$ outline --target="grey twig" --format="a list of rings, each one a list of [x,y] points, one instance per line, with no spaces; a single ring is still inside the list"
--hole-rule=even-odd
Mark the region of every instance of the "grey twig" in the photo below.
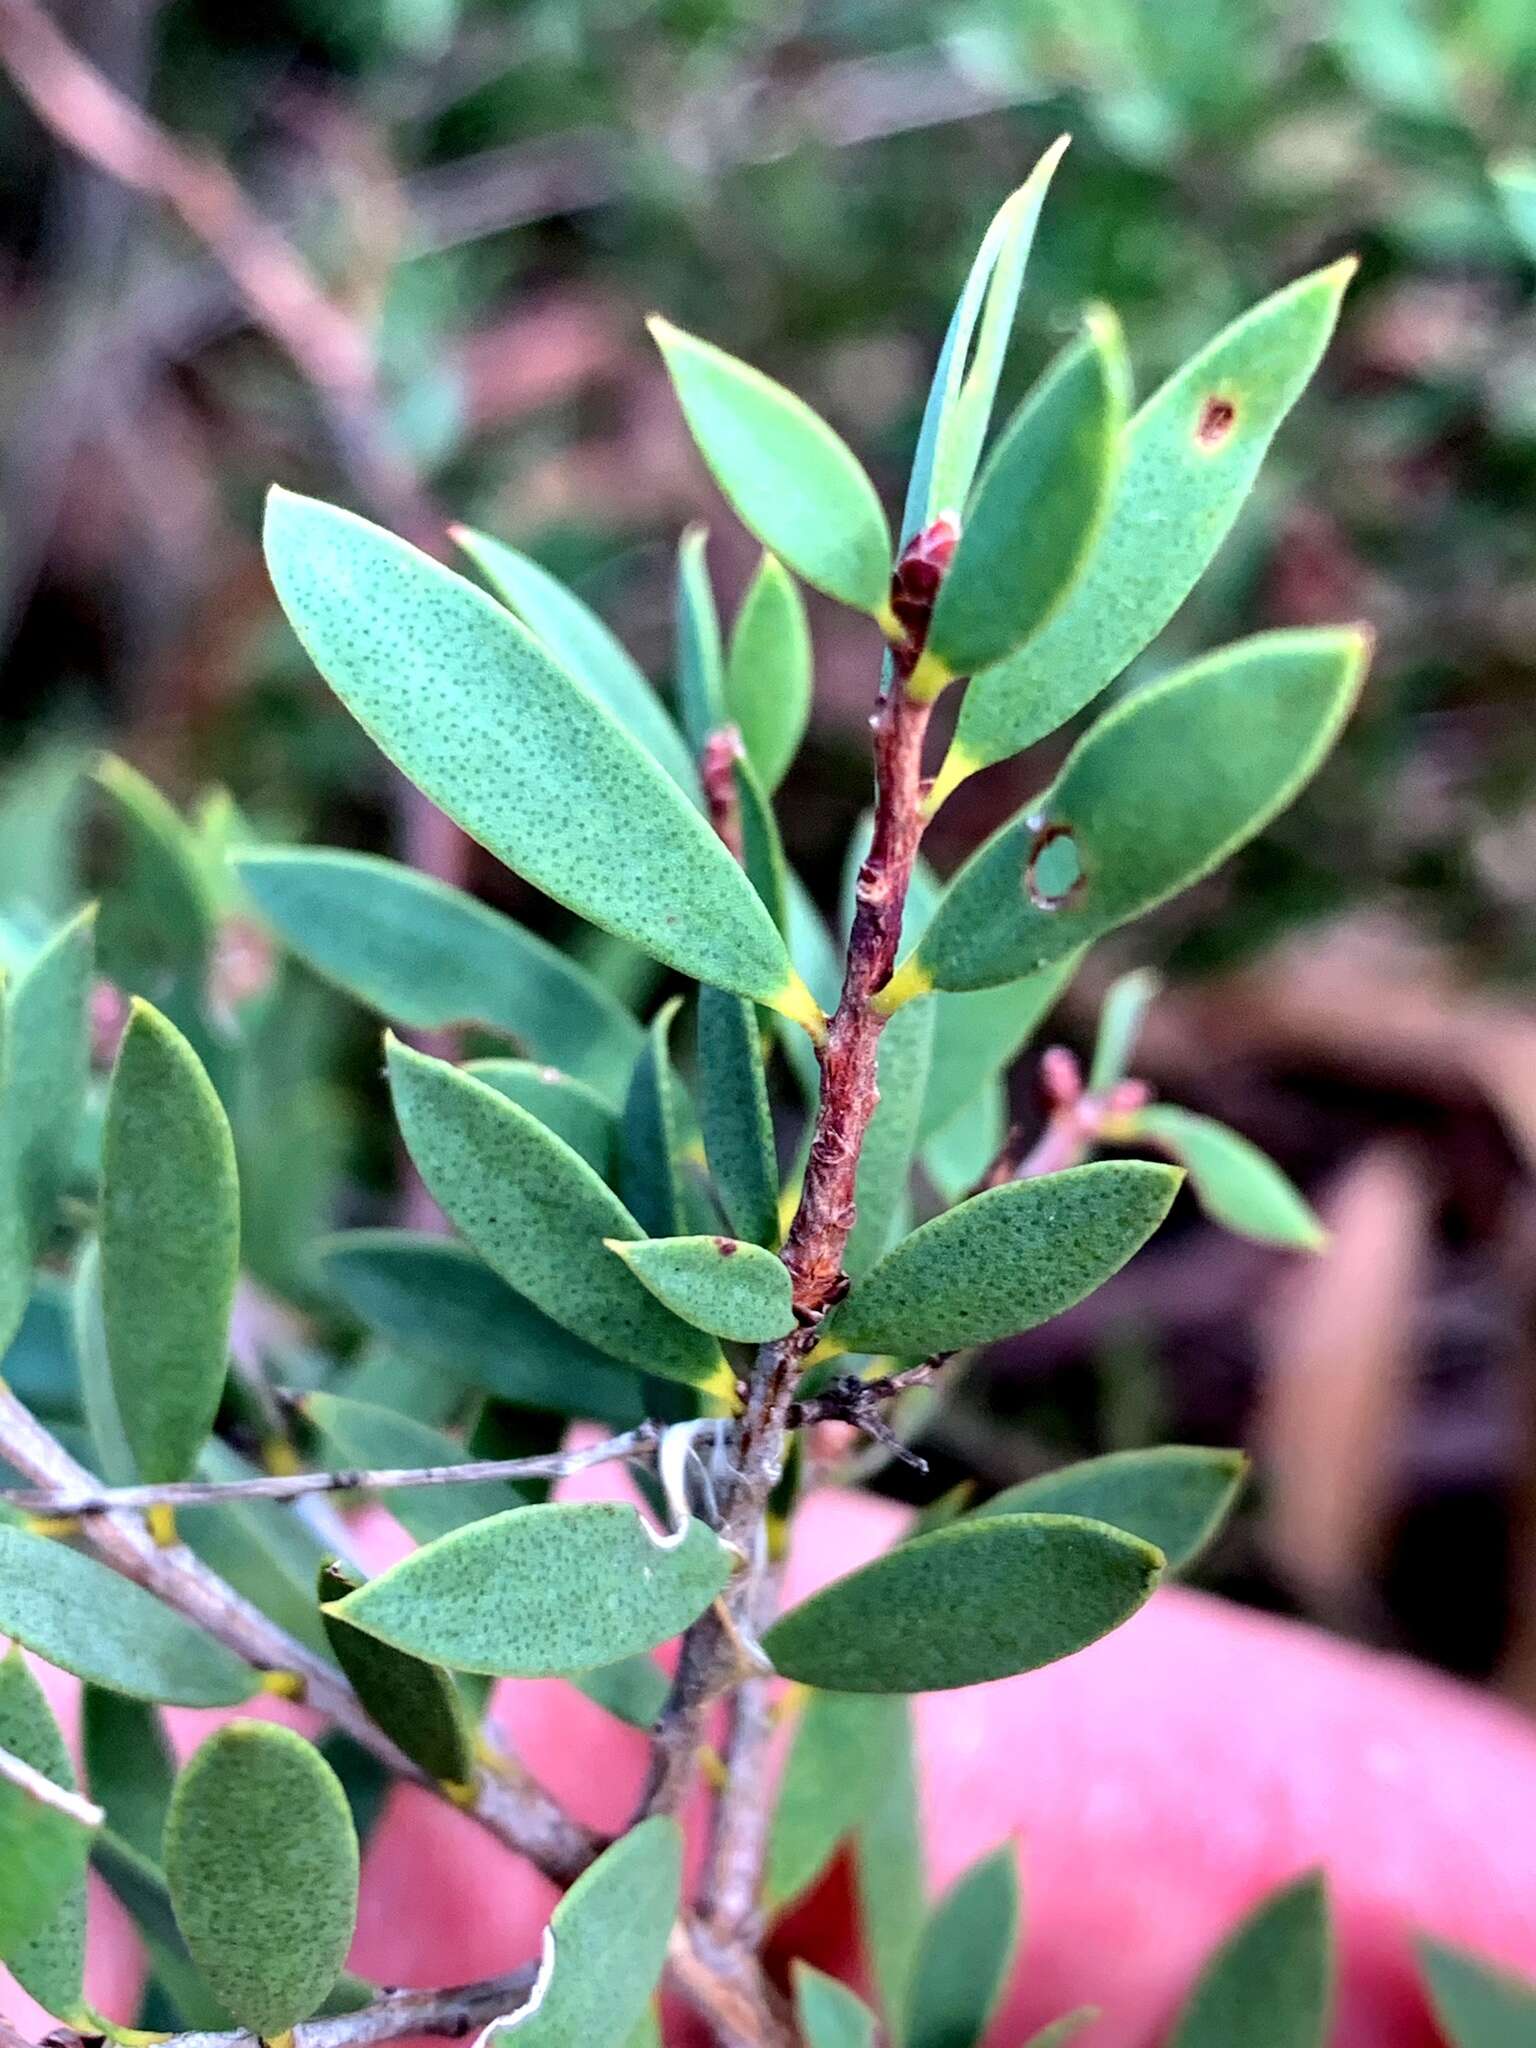
[[[0,1778],[32,1800],[55,1809],[87,1830],[101,1826],[105,1818],[103,1810],[79,1794],[58,1785],[34,1767],[4,1748],[0,1748]]]

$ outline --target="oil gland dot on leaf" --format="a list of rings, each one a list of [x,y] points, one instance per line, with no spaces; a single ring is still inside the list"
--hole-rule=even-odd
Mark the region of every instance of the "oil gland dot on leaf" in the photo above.
[[[1212,394],[1204,400],[1200,413],[1195,436],[1197,443],[1203,450],[1213,451],[1224,445],[1237,423],[1237,407],[1230,398],[1220,394]]]
[[[1048,912],[1064,908],[1080,895],[1085,885],[1085,876],[1072,828],[1061,825],[1047,825],[1039,828],[1031,845],[1024,873],[1024,884],[1030,900],[1037,909]]]

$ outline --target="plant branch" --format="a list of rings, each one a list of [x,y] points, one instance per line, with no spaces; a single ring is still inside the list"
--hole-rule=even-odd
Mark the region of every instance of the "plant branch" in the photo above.
[[[43,1773],[7,1749],[0,1747],[0,1779],[39,1804],[52,1808],[87,1830],[95,1830],[106,1820],[103,1810],[78,1793],[57,1784]]]

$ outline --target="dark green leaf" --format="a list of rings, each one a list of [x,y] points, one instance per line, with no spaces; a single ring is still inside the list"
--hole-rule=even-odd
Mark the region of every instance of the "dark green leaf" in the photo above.
[[[798,1959],[792,1969],[797,2019],[807,2048],[875,2048],[875,2016],[848,1987]]]
[[[1529,2048],[1536,2039],[1536,1985],[1464,1951],[1427,1938],[1419,1943],[1420,1959],[1437,2018],[1452,2048]]]
[[[595,1089],[554,1067],[514,1059],[490,1058],[467,1062],[465,1070],[526,1110],[573,1148],[604,1178],[610,1173],[617,1147],[618,1123],[611,1107]]]
[[[707,529],[696,524],[685,532],[680,543],[677,568],[675,628],[677,655],[677,699],[686,735],[696,755],[701,755],[713,735],[725,726],[724,671],[720,624],[707,566]]]
[[[267,2038],[281,2033],[317,2010],[342,1970],[355,1925],[359,1850],[346,1800],[336,1777],[312,1745],[283,1726],[245,1719],[225,1725],[198,1750],[178,1779],[165,1832],[165,1868],[178,1924],[199,1970],[239,2024]]]
[[[914,1692],[961,1687],[1034,1669],[1075,1652],[1124,1622],[1148,1598],[1162,1570],[1162,1554],[1134,1537],[1081,1517],[1017,1515],[964,1520],[904,1544],[791,1610],[768,1630],[763,1645],[783,1675],[835,1691]]]
[[[813,656],[808,622],[799,589],[774,556],[764,554],[733,626],[724,680],[725,710],[739,731],[758,780],[769,797],[778,788],[800,745],[811,711]]]
[[[761,1344],[786,1335],[795,1324],[790,1274],[776,1254],[753,1244],[728,1237],[699,1235],[644,1240],[638,1243],[611,1241],[609,1247],[652,1294],[676,1315],[717,1337],[740,1343]]]
[[[739,1235],[773,1249],[780,1239],[778,1170],[759,1030],[753,1006],[736,996],[705,987],[700,990],[697,1017],[698,1109],[711,1176],[728,1220]]]
[[[82,2017],[82,1982],[86,1937],[86,1866],[92,1831],[0,1780],[0,1956],[23,1989],[58,2019],[77,2023]],[[70,1756],[41,1688],[14,1645],[0,1663],[0,1747],[63,1789],[73,1792],[78,1784]]]
[[[776,817],[749,758],[743,755],[733,761],[731,771],[741,825],[743,866],[780,932],[788,931],[789,872]]]
[[[1009,1842],[964,1872],[937,1905],[925,1931],[914,1974],[905,2038],[910,2048],[978,2048],[1006,1985],[1018,1945],[1020,1903],[1015,1847]]]
[[[103,972],[123,986],[137,990],[152,982],[157,995],[167,974],[182,984],[180,992],[197,997],[215,936],[217,906],[209,871],[192,830],[148,780],[121,758],[106,754],[96,765],[92,779],[109,801],[119,838],[111,881],[100,908],[99,945]]]
[[[666,1675],[649,1655],[637,1654],[574,1676],[571,1680],[583,1694],[625,1724],[643,1730],[651,1730],[660,1715],[670,1690]]]
[[[154,1706],[89,1684],[83,1688],[81,1734],[84,1768],[91,1798],[104,1809],[107,1824],[119,1838],[152,1862],[158,1859],[175,1775],[175,1764],[160,1714]]]
[[[1327,1233],[1315,1213],[1278,1166],[1243,1136],[1215,1120],[1171,1105],[1155,1104],[1124,1119],[1126,1141],[1146,1140],[1184,1165],[1197,1198],[1212,1220],[1238,1234],[1260,1242],[1316,1252],[1326,1246]]]
[[[1061,1313],[1105,1281],[1139,1249],[1164,1217],[1180,1182],[1176,1172],[1134,1161],[1091,1165],[987,1190],[923,1225],[889,1252],[828,1317],[825,1330],[844,1350],[916,1356],[981,1344],[1026,1329]]]
[[[468,1462],[468,1453],[460,1442],[407,1416],[344,1397],[319,1392],[306,1397],[303,1411],[332,1447],[343,1469],[404,1470]],[[380,1498],[418,1543],[427,1544],[457,1529],[524,1504],[514,1486],[504,1482],[483,1482],[381,1491]]]
[[[653,1019],[631,1077],[620,1130],[618,1194],[645,1236],[665,1237],[677,1234],[683,1228],[683,1191],[680,1162],[683,1145],[683,1104],[670,1053],[670,1034],[681,1000],[675,997],[662,1006]]]
[[[910,1703],[899,1696],[882,1701],[887,1714],[879,1744],[882,1790],[855,1837],[855,1869],[861,1925],[891,2047],[903,2048],[908,1992],[926,1914],[913,1718]]]
[[[155,1857],[147,1857],[106,1827],[96,1835],[92,1847],[92,1865],[131,1918],[144,1943],[156,1985],[171,1998],[180,2025],[217,2031],[232,2029],[232,2015],[215,1998],[193,1961],[175,1918],[168,1887]]]
[[[1321,2048],[1327,2034],[1333,1972],[1333,1948],[1328,1905],[1321,1878],[1315,1875],[1304,1878],[1264,1900],[1218,1950],[1204,1970],[1170,2040],[1169,2048],[1230,2048],[1238,2041],[1246,2048]]]
[[[888,1022],[881,1035],[877,1058],[878,1102],[868,1127],[858,1165],[855,1190],[856,1218],[844,1251],[843,1268],[857,1282],[886,1252],[905,1200],[930,1071],[937,1005],[929,999],[909,1004]]]
[[[842,1842],[875,1814],[889,1785],[890,1753],[899,1740],[891,1719],[904,1713],[904,1705],[894,1698],[810,1691],[800,1710],[768,1837],[763,1892],[764,1904],[771,1913],[800,1896],[818,1880]]]
[[[657,1538],[636,1510],[618,1502],[528,1507],[464,1528],[419,1550],[337,1604],[340,1616],[397,1647],[458,1669],[500,1676],[549,1676],[587,1670],[657,1646],[682,1631],[719,1595],[731,1575],[732,1554],[704,1524],[692,1520],[675,1546]]]
[[[1172,1445],[1114,1453],[1072,1464],[1005,1489],[975,1511],[976,1516],[1045,1511],[1087,1517],[1127,1531],[1164,1553],[1169,1571],[1180,1569],[1205,1547],[1229,1514],[1248,1467],[1241,1452]]]
[[[334,1611],[334,1605],[364,1582],[333,1560],[320,1569],[318,1587],[325,1629],[333,1654],[372,1720],[404,1753],[433,1779],[455,1785],[470,1782],[474,1771],[473,1736],[456,1683],[446,1669],[407,1654],[353,1626]]]

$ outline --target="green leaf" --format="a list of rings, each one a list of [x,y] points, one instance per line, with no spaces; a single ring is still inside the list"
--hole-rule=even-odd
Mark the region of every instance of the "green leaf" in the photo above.
[[[912,684],[921,694],[935,693],[944,681],[987,669],[1033,640],[1062,604],[1082,572],[1105,518],[1118,465],[1129,396],[1129,373],[1119,328],[1110,315],[1094,314],[1084,339],[1059,357],[1022,402],[983,471],[935,605],[922,665]],[[935,671],[925,691],[921,677]]]
[[[708,530],[700,524],[686,529],[679,546],[675,603],[675,630],[677,654],[677,698],[687,738],[696,755],[701,755],[712,736],[727,724],[724,693],[724,663],[720,624],[707,564]]]
[[[58,1198],[67,1183],[89,1075],[88,1000],[92,974],[95,913],[87,908],[55,931],[3,992],[7,1018],[4,1061],[0,1068],[0,1203],[17,1203],[33,1255],[41,1250],[54,1223]]]
[[[1088,1086],[1091,1093],[1105,1093],[1128,1076],[1146,1010],[1158,992],[1160,980],[1151,970],[1141,969],[1122,975],[1112,983],[1103,1001]]]
[[[158,1866],[159,1843],[154,1857],[147,1856],[106,1827],[99,1831],[92,1844],[92,1865],[131,1918],[144,1943],[155,1983],[170,1997],[182,2026],[225,2032],[233,2027],[232,2015],[216,2000],[193,1961],[174,1916],[168,1886]]]
[[[574,1674],[571,1680],[583,1694],[619,1720],[643,1731],[649,1731],[658,1720],[670,1691],[669,1680],[649,1655],[637,1654],[585,1673]]]
[[[518,1105],[566,1142],[602,1176],[606,1178],[614,1162],[618,1137],[618,1121],[608,1102],[595,1089],[552,1066],[514,1059],[486,1058],[467,1062],[464,1070]]]
[[[923,1144],[919,1157],[923,1172],[945,1202],[952,1206],[974,1192],[1001,1152],[1008,1132],[1008,1103],[1005,1082],[995,1077]]]
[[[1247,1139],[1216,1120],[1170,1105],[1154,1104],[1124,1119],[1126,1141],[1147,1140],[1185,1167],[1196,1196],[1212,1220],[1241,1236],[1293,1249],[1319,1251],[1327,1244],[1327,1233],[1313,1210],[1277,1165]]]
[[[177,1517],[177,1531],[190,1550],[249,1602],[320,1657],[329,1655],[314,1601],[314,1578],[325,1549],[309,1524],[285,1504],[257,1500],[182,1509]],[[194,1477],[223,1485],[263,1476],[262,1470],[214,1436],[205,1446],[195,1466]]]
[[[351,1625],[334,1611],[334,1604],[364,1583],[334,1559],[320,1569],[318,1588],[325,1630],[332,1652],[372,1720],[414,1762],[434,1780],[458,1786],[472,1780],[475,1768],[473,1735],[456,1682],[446,1669],[403,1652]]]
[[[988,989],[936,995],[933,1051],[919,1125],[920,1142],[943,1130],[995,1075],[1009,1068],[1057,1001],[1080,963],[1080,955],[1068,955],[1038,972]]]
[[[1469,1953],[1426,1937],[1419,1944],[1420,1960],[1437,2019],[1452,2048],[1529,2048],[1536,2039],[1536,1986]]]
[[[905,1710],[901,1702],[892,1698],[810,1691],[800,1711],[774,1810],[767,1843],[763,1895],[764,1906],[773,1913],[808,1891],[825,1870],[841,1843],[877,1811],[889,1782],[888,1763],[897,1736],[890,1723]]]
[[[764,554],[744,597],[732,630],[723,687],[726,714],[738,729],[759,782],[769,797],[777,790],[797,752],[809,721],[813,683],[813,649],[803,600],[797,586],[772,554]]]
[[[100,1236],[102,1310],[112,1379],[122,1425],[140,1475],[149,1484],[187,1478],[215,1419],[227,1373],[228,1326],[239,1272],[239,1196],[233,1138],[222,1105],[193,1049],[171,1023],[140,999],[135,999],[108,1091],[104,1131]]]
[[[693,438],[722,491],[748,529],[808,583],[856,609],[880,616],[886,608],[893,559],[888,527],[873,485],[846,444],[799,398],[758,371],[656,316],[650,330],[662,353]]]
[[[788,931],[789,872],[776,817],[748,756],[740,755],[730,765],[741,826],[743,867],[780,932]]]
[[[1024,274],[1045,194],[1070,138],[1063,136],[1046,151],[1026,180],[999,209],[982,240],[950,322],[924,412],[902,525],[903,546],[942,512],[959,509],[968,498],[990,422],[996,392],[1013,325]],[[982,331],[971,350],[979,319]]]
[[[783,944],[740,870],[699,812],[601,704],[552,660],[541,644],[492,599],[412,547],[352,514],[274,489],[266,521],[267,561],[280,602],[309,654],[360,722],[406,774],[492,853],[560,902],[679,970],[793,1012],[798,1006]]]
[[[875,2016],[858,1996],[837,1980],[797,1959],[791,1967],[797,2019],[807,2048],[875,2048]]]
[[[937,1006],[929,999],[907,1004],[882,1030],[877,1057],[878,1101],[867,1130],[857,1169],[855,1189],[856,1218],[844,1249],[843,1268],[856,1281],[869,1271],[887,1249],[906,1194],[930,1072]]]
[[[738,997],[707,987],[700,989],[696,1025],[697,1084],[699,1112],[709,1169],[725,1215],[738,1235],[774,1249],[780,1241],[778,1169],[764,1067],[762,1044],[754,1007]]]
[[[457,525],[451,535],[479,570],[492,590],[534,633],[564,667],[594,695],[695,801],[698,793],[697,771],[681,734],[638,664],[609,628],[573,591],[526,555],[494,537]]]
[[[71,1329],[80,1375],[81,1406],[91,1449],[90,1466],[111,1486],[137,1483],[137,1467],[122,1426],[107,1351],[101,1299],[100,1253],[97,1239],[85,1239],[80,1247],[71,1284]]]
[[[498,1676],[550,1676],[587,1670],[654,1647],[680,1633],[720,1594],[731,1575],[732,1554],[702,1522],[689,1521],[679,1542],[657,1538],[635,1509],[618,1502],[528,1507],[463,1528],[419,1550],[336,1605],[342,1618],[402,1649],[451,1667]]]
[[[966,1870],[938,1903],[925,1931],[912,1985],[905,2038],[912,2048],[977,2048],[1000,2001],[1016,1955],[1019,1935],[1020,1901],[1015,1849],[1011,1841]]]
[[[1528,262],[1536,263],[1536,159],[1526,156],[1511,155],[1491,164],[1490,174],[1507,223]]]
[[[1066,1466],[1005,1489],[975,1511],[973,1518],[1042,1511],[1080,1516],[1112,1525],[1142,1539],[1163,1553],[1170,1572],[1185,1566],[1212,1538],[1230,1512],[1248,1467],[1241,1452],[1172,1445],[1113,1453]]]
[[[746,1241],[720,1236],[697,1235],[644,1240],[638,1243],[611,1241],[609,1247],[663,1305],[692,1325],[728,1341],[751,1344],[764,1344],[787,1334],[795,1324],[790,1274],[776,1254]]]
[[[370,1329],[410,1356],[436,1367],[444,1374],[516,1406],[600,1420],[622,1430],[643,1419],[635,1374],[540,1313],[469,1249],[443,1237],[376,1229],[347,1232],[322,1243],[319,1266],[327,1284]]]
[[[782,1675],[834,1691],[907,1693],[962,1687],[1038,1668],[1073,1653],[1126,1621],[1152,1592],[1163,1566],[1162,1553],[1117,1529],[1070,1515],[1015,1515],[963,1520],[905,1543],[793,1608],[767,1631],[763,1646]]]
[[[470,1462],[463,1444],[415,1419],[370,1404],[322,1392],[306,1396],[302,1411],[333,1447],[343,1468],[402,1470]],[[516,1487],[509,1482],[485,1482],[381,1491],[379,1498],[419,1544],[427,1544],[466,1525],[507,1512],[524,1504]]]
[[[992,986],[1043,967],[1177,893],[1216,867],[1282,810],[1317,769],[1348,714],[1364,673],[1369,642],[1356,630],[1311,629],[1256,635],[1128,696],[1106,713],[1074,748],[1056,781],[972,855],[950,884],[917,948],[886,991],[887,1007],[931,987],[966,989]]]
[[[578,1155],[530,1116],[475,1079],[391,1040],[387,1058],[398,1118],[408,1147],[428,1187],[445,1211],[491,1266],[547,1314],[606,1352],[653,1373],[724,1391],[726,1377],[716,1344],[666,1311],[605,1248],[605,1239],[637,1240],[645,1235],[627,1209]]]
[[[892,1697],[883,1702],[887,1715],[880,1744],[882,1790],[855,1837],[855,1876],[864,1940],[892,2048],[903,2048],[907,1995],[925,1918],[924,1876],[912,1710],[906,1698]]]
[[[975,679],[967,689],[953,747],[940,772],[932,808],[970,772],[1020,751],[1073,716],[1154,639],[1195,584],[1233,524],[1278,426],[1309,380],[1333,329],[1342,293],[1355,267],[1351,258],[1299,280],[1252,308],[1185,365],[1140,408],[1127,429],[1118,487],[1093,554],[1066,603],[1029,647]]]
[[[177,1781],[165,1833],[165,1867],[178,1925],[201,1972],[238,2024],[268,2039],[314,2014],[340,1975],[355,1927],[359,1848],[345,1796],[333,1772],[312,1745],[285,1727],[246,1719],[224,1726],[197,1750]]]
[[[175,1776],[175,1764],[161,1716],[154,1706],[89,1684],[83,1688],[81,1734],[84,1767],[91,1798],[104,1809],[107,1826],[128,1845],[153,1862],[158,1858]]]
[[[91,778],[110,803],[119,841],[110,886],[100,907],[99,940],[102,972],[129,989],[138,989],[169,974],[184,984],[184,992],[196,1000],[214,941],[218,905],[194,832],[154,786],[124,760],[107,754],[98,761]]]
[[[243,853],[235,867],[258,910],[308,966],[398,1026],[417,1031],[475,1024],[514,1038],[539,1060],[557,1060],[566,1071],[610,1096],[621,1090],[641,1041],[640,1025],[598,982],[549,944],[474,898],[394,862],[370,855],[292,848]]]
[[[27,1301],[24,1316],[9,1349],[0,1355],[0,1377],[33,1413],[41,1418],[67,1422],[77,1418],[80,1411],[79,1380],[70,1327],[68,1287],[57,1274],[39,1273]]]
[[[1136,1162],[1113,1162],[1079,1167],[1038,1179],[1017,1181],[985,1191],[916,1229],[855,1286],[826,1320],[825,1332],[846,1350],[916,1356],[986,1343],[1042,1323],[1084,1298],[1126,1262],[1163,1220],[1179,1184],[1177,1172]]]
[[[256,1691],[257,1677],[239,1658],[145,1591],[88,1557],[14,1528],[0,1526],[0,1629],[50,1663],[109,1689],[142,1699],[186,1706],[238,1705]]]
[[[1023,2048],[1065,2048],[1065,2044],[1075,2039],[1082,2030],[1101,2016],[1100,2008],[1085,2006],[1073,2010],[1047,2025],[1030,2038]]]
[[[533,2000],[486,2034],[489,2043],[510,2042],[515,2034],[518,2048],[628,2048],[645,2021],[647,2008],[660,1976],[680,1900],[682,1844],[675,1821],[655,1815],[627,1833],[586,1870],[557,1905],[545,1941],[544,1962]]]
[[[1245,2048],[1321,2048],[1327,2034],[1333,1971],[1332,1940],[1328,1904],[1321,1877],[1312,1874],[1265,1899],[1220,1948],[1204,1970],[1170,2040],[1169,2048],[1228,2048],[1239,2040]]]
[[[80,2018],[86,1935],[86,1866],[92,1835],[85,1827],[0,1779],[0,1956],[27,1994],[62,2021]],[[77,1790],[76,1772],[42,1689],[14,1645],[0,1663],[0,1747],[66,1791]]]
[[[683,1113],[680,1088],[670,1060],[670,1032],[682,999],[673,997],[656,1013],[636,1062],[625,1101],[620,1133],[618,1195],[645,1235],[662,1237],[676,1234],[683,1224],[683,1190],[680,1171]]]

